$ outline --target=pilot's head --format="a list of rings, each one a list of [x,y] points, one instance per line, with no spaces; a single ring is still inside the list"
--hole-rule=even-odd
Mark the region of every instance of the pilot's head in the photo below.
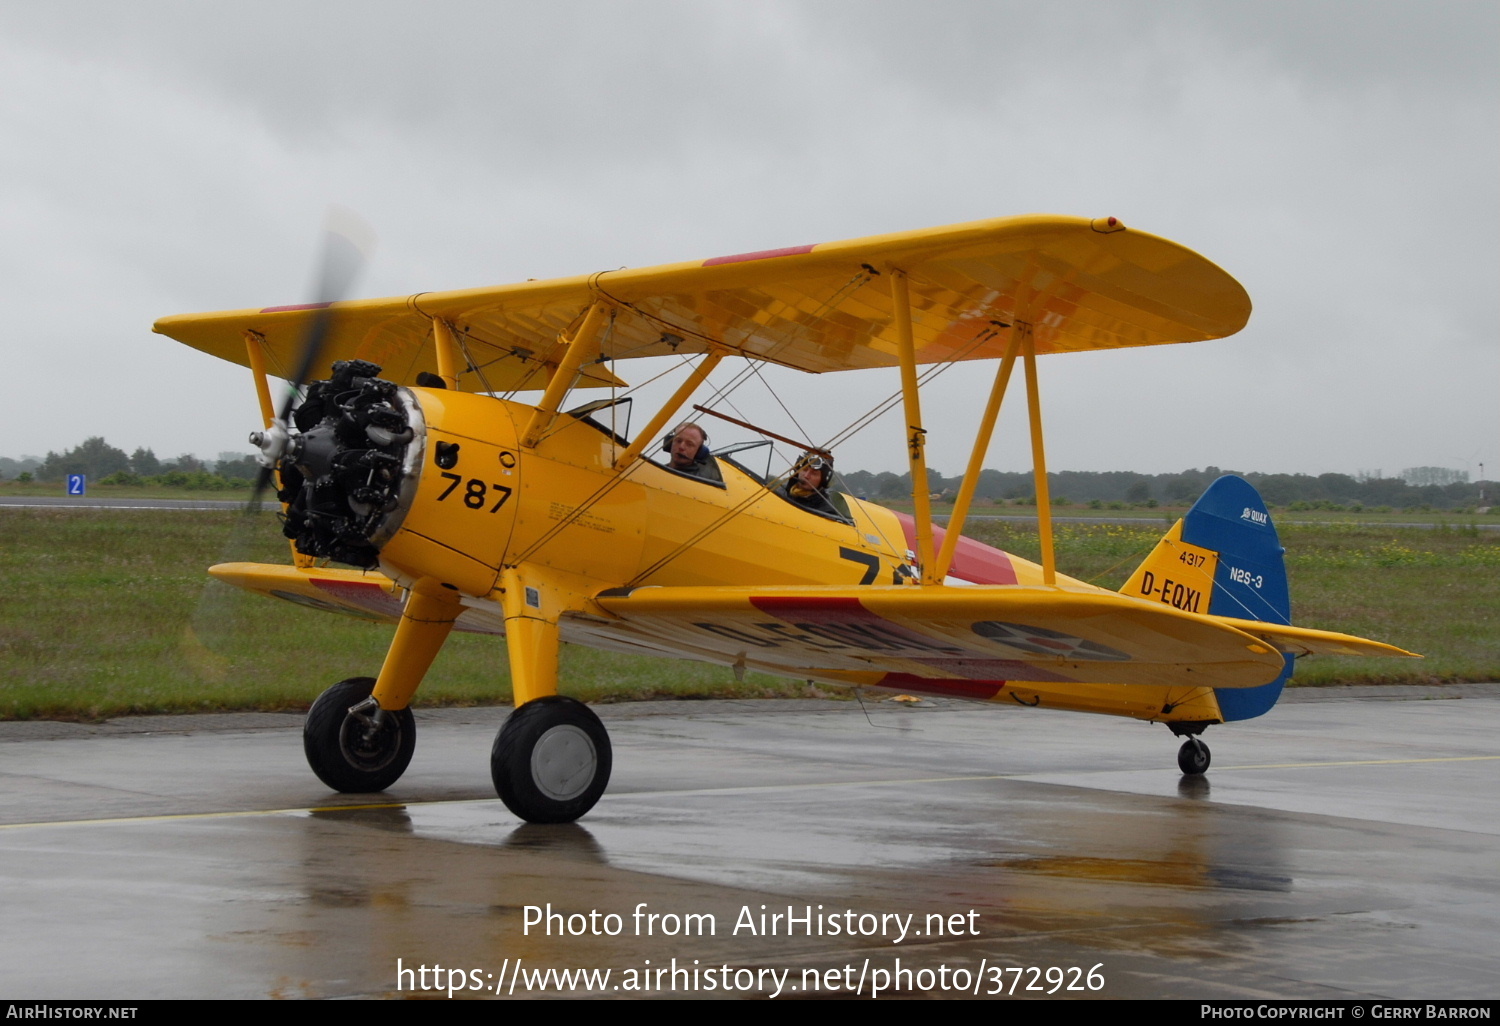
[[[825,489],[832,477],[832,458],[818,453],[806,453],[796,461],[792,473],[792,487],[795,492],[804,495]]]
[[[691,467],[698,459],[699,454],[707,442],[707,435],[699,424],[692,422],[684,422],[676,427],[668,441],[668,448],[671,466],[677,469],[685,469]]]

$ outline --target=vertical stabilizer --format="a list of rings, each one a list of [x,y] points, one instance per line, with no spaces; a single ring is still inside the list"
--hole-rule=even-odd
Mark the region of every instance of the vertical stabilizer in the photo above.
[[[1224,476],[1213,482],[1182,520],[1176,522],[1121,590],[1122,594],[1160,601],[1186,611],[1279,624],[1291,624],[1289,593],[1282,547],[1266,506],[1253,486],[1238,476]],[[1278,679],[1261,687],[1214,689],[1225,721],[1253,718],[1272,708],[1292,670],[1293,657],[1288,655],[1286,668]]]

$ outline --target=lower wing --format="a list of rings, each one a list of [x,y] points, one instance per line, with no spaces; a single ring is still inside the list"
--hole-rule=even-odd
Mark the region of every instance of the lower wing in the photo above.
[[[628,634],[664,649],[797,675],[877,672],[965,680],[1229,687],[1257,687],[1278,678],[1285,666],[1281,643],[1292,637],[1345,638],[1297,629],[1277,628],[1267,637],[1251,630],[1274,627],[1184,612],[1160,603],[1094,590],[1024,586],[933,587],[899,586],[803,586],[764,588],[697,587],[616,589],[599,594],[597,604],[620,620],[601,632]],[[1393,655],[1405,652],[1358,639],[1346,639]]]

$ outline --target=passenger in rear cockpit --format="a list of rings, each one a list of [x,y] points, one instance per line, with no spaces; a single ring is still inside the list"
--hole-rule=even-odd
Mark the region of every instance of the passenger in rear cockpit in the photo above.
[[[832,479],[833,465],[831,456],[809,452],[800,457],[794,465],[787,478],[775,489],[775,493],[797,505],[821,515],[844,519],[844,515],[832,504],[827,489]]]

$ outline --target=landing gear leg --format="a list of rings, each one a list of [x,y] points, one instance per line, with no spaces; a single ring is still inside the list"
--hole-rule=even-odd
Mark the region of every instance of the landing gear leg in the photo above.
[[[1209,767],[1211,756],[1208,746],[1198,738],[1190,737],[1184,743],[1178,751],[1178,764],[1182,774],[1190,776],[1198,776],[1204,774]]]
[[[415,723],[408,703],[452,628],[459,610],[458,597],[425,580],[412,590],[378,678],[349,678],[327,690],[313,704],[304,725],[304,748],[310,767],[325,784],[339,792],[356,793],[386,790],[405,772],[415,750]]]
[[[595,714],[580,701],[557,695],[559,637],[556,613],[546,609],[541,589],[527,586],[515,567],[502,571],[507,642],[516,707],[497,735],[491,754],[492,777],[498,794],[513,813],[531,823],[562,823],[576,821],[594,806],[607,786],[612,766],[611,746],[606,730]]]

